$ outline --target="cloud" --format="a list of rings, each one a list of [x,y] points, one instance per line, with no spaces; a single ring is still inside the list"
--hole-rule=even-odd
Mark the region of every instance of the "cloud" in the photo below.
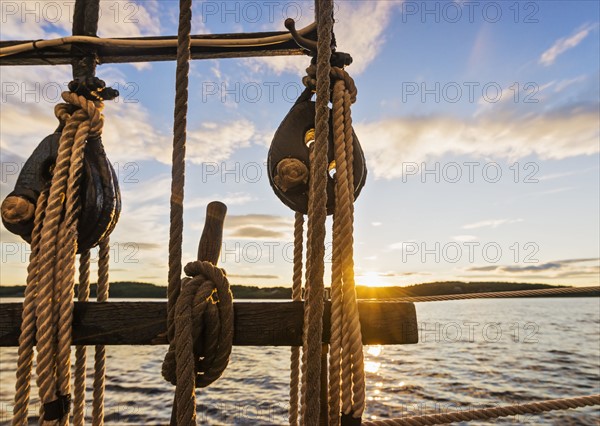
[[[270,275],[250,274],[229,274],[227,275],[229,278],[233,278],[254,279],[276,279],[280,278],[279,276],[275,275]]]
[[[502,219],[486,220],[473,223],[464,225],[462,228],[465,229],[475,229],[487,227],[496,228],[502,225],[507,224],[518,223],[524,220],[520,218],[518,219]]]
[[[286,234],[284,232],[276,231],[257,226],[243,226],[236,229],[229,234],[232,237],[242,238],[257,239],[265,239],[270,238],[277,239],[281,239],[285,238]]]
[[[388,1],[363,1],[357,2],[344,1],[336,3],[335,16],[336,21],[335,32],[338,50],[352,54],[353,62],[348,71],[353,75],[361,74],[370,65],[380,52],[385,40],[384,34],[391,20],[394,8],[398,8],[402,2]],[[303,75],[308,64],[306,57],[283,56],[277,57],[250,59],[247,63],[254,65],[256,71],[266,67],[277,74],[287,72]],[[305,26],[311,23],[304,20],[298,22],[297,27]]]
[[[588,24],[582,28],[578,29],[574,34],[568,37],[559,39],[547,50],[542,54],[539,60],[539,63],[545,66],[549,66],[554,63],[558,56],[580,44],[590,33],[591,31],[596,29],[598,25],[596,24]]]
[[[525,115],[502,113],[492,109],[476,118],[463,119],[446,116],[430,116],[389,118],[371,122],[356,123],[355,128],[358,135],[363,135],[363,147],[369,166],[376,178],[390,179],[401,177],[403,172],[401,165],[407,162],[416,163],[449,155],[467,155],[478,158],[497,158],[512,161],[535,154],[542,159],[561,159],[575,156],[596,154],[599,150],[598,140],[599,134],[598,105],[597,100],[593,105],[576,105],[549,112]]]
[[[571,259],[552,261],[538,264],[514,265],[494,265],[479,267],[471,267],[466,270],[469,272],[486,272],[490,273],[494,276],[504,277],[509,274],[515,278],[541,278],[550,279],[554,278],[595,277],[597,278],[600,273],[600,258],[579,258],[577,259]]]
[[[462,242],[466,242],[473,241],[478,239],[478,237],[471,235],[457,235],[459,236],[455,236],[452,238],[456,241]]]
[[[25,69],[18,67],[10,67],[2,71],[2,114],[0,118],[1,133],[0,137],[3,153],[31,152],[43,138],[54,131],[58,124],[53,112],[55,104],[63,101],[59,94],[66,89],[66,85],[71,79],[69,67],[33,67]],[[169,118],[167,122],[153,116],[141,103],[119,101],[106,103],[104,108],[105,122],[103,133],[103,142],[109,157],[113,162],[155,160],[165,164],[171,164],[172,136],[170,132],[172,125]],[[199,164],[203,162],[221,162],[229,158],[234,151],[249,146],[253,143],[264,144],[264,134],[256,130],[255,125],[247,119],[206,122],[188,129],[187,152],[186,158],[193,164]],[[103,68],[101,75],[109,85],[117,83],[125,83],[125,76],[114,68]]]
[[[225,229],[229,236],[233,238],[250,239],[266,239],[283,240],[289,238],[293,227],[293,221],[288,218],[280,216],[260,214],[250,214],[246,215],[234,215],[226,217],[225,225]]]
[[[403,241],[395,243],[389,245],[388,248],[392,250],[404,250],[409,244],[412,248],[416,242],[413,240],[409,240],[407,241]]]

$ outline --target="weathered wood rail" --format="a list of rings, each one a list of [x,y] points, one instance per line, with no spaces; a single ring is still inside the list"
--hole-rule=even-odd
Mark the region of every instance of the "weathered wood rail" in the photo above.
[[[166,302],[76,302],[73,323],[73,344],[86,345],[157,345],[166,344]],[[302,346],[303,302],[234,302],[235,320],[234,345],[245,346]],[[418,343],[418,333],[414,303],[395,302],[359,301],[358,305],[364,344],[409,344]],[[0,303],[0,347],[17,346],[20,330],[22,307],[21,303]],[[323,342],[328,344],[330,324],[330,302],[325,303]]]
[[[269,45],[244,47],[240,46],[191,46],[191,60],[201,59],[235,58],[265,56],[303,55],[303,51],[293,40],[289,40]],[[174,44],[174,47],[147,48],[108,46],[94,46],[100,64],[167,61],[175,60],[177,48]],[[0,58],[0,66],[13,65],[52,65],[71,64],[73,60],[90,55],[83,49],[77,49],[77,42],[74,49],[67,45],[24,52]],[[286,32],[258,32],[256,33],[213,34],[201,35],[193,35],[192,40],[203,40],[223,39],[232,40],[250,38],[260,38],[290,34]],[[177,36],[156,36],[154,37],[118,38],[122,40],[177,40]],[[32,40],[0,41],[0,47],[6,47],[18,44],[34,42]],[[316,38],[314,31],[304,36],[312,39]]]

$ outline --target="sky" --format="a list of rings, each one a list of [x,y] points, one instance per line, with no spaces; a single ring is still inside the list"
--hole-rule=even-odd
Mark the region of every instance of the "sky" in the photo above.
[[[367,158],[368,180],[355,205],[355,257],[357,285],[404,285],[443,280],[531,282],[582,286],[600,284],[600,240],[599,3],[595,1],[369,1],[335,2],[337,49],[351,54],[355,60],[347,70],[356,80],[358,99],[352,110],[354,127]],[[302,89],[301,80],[310,59],[305,56],[192,61],[190,77],[184,230],[184,262],[194,260],[207,203],[217,199],[229,205],[220,265],[226,269],[232,283],[265,286],[291,285],[293,212],[279,202],[269,186],[265,164],[272,136]],[[111,238],[111,280],[134,280],[166,285],[170,178],[175,62],[100,65],[98,75],[122,93],[119,99],[105,104],[104,146],[119,178],[123,202],[121,218]],[[57,127],[53,109],[71,76],[69,66],[0,67],[1,99],[0,129],[1,199],[11,191],[22,165],[37,144]],[[311,1],[194,1],[192,32],[196,34],[282,30],[286,17],[296,18],[299,28],[311,23],[315,12]],[[125,1],[101,0],[100,37],[170,36],[177,33],[178,1]],[[73,1],[26,2],[2,0],[1,40],[56,38],[70,34]],[[2,227],[0,285],[24,284],[29,250],[28,245]],[[330,232],[326,244],[326,266],[331,266]]]

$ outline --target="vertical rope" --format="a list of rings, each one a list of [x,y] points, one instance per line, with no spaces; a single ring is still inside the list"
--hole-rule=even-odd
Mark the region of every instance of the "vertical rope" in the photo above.
[[[179,296],[181,287],[182,262],[183,224],[183,209],[185,174],[185,165],[188,92],[188,83],[191,37],[192,0],[179,0],[179,19],[176,76],[176,89],[174,115],[172,164],[172,176],[170,206],[169,264],[168,279],[167,333],[168,341],[172,344],[176,337],[176,325],[175,320],[177,300]],[[180,403],[175,399],[173,405],[173,414],[171,418],[171,424],[175,423],[185,411],[188,406]],[[196,396],[192,393],[192,399]]]
[[[37,278],[40,258],[39,254],[41,233],[41,228],[47,204],[48,191],[44,191],[40,194],[36,208],[32,236],[30,260],[28,267],[27,285],[25,290],[22,316],[21,331],[19,338],[19,347],[18,352],[16,389],[12,425],[25,425],[29,422],[27,418],[30,393],[31,372],[33,365],[33,355],[35,328],[35,303],[37,295]]]
[[[95,103],[71,93],[63,93],[63,99],[84,109],[79,109],[68,118],[60,139],[58,153],[49,194],[40,243],[42,257],[39,270],[39,288],[36,315],[38,360],[37,367],[41,404],[49,404],[56,400],[68,396],[70,391],[70,351],[73,302],[73,289],[74,259],[76,248],[76,238],[77,214],[79,210],[78,188],[81,178],[84,146],[88,135],[101,129],[103,122],[100,113],[102,102]],[[57,108],[57,116],[68,115],[69,104],[59,104]],[[94,130],[90,121],[94,120]],[[69,423],[67,419],[60,423]]]
[[[74,391],[73,424],[76,426],[82,426],[84,423],[85,411],[87,351],[86,346],[76,345]],[[79,301],[88,301],[90,293],[90,251],[87,250],[80,255],[78,298]]]
[[[168,340],[173,341],[175,334],[175,324],[174,320],[175,310],[175,303],[179,294],[182,268],[183,216],[183,208],[185,173],[186,134],[187,118],[189,59],[190,60],[192,4],[192,0],[180,0],[176,77],[176,90],[174,116],[174,129],[172,161],[172,177],[170,207],[169,269],[168,276]]]
[[[302,301],[303,244],[304,218],[302,213],[295,213],[294,235],[293,274],[292,297],[293,301]],[[290,391],[289,424],[293,426],[298,426],[299,395],[300,355],[300,347],[294,346],[291,348]]]
[[[93,396],[92,415],[92,424],[95,426],[102,426],[104,423],[104,401],[106,360],[105,345],[95,345],[94,364]],[[107,302],[109,294],[109,274],[110,246],[109,237],[107,237],[100,242],[99,247],[98,277],[97,290],[97,302]]]
[[[306,306],[306,317],[303,349],[306,353],[306,396],[301,412],[302,424],[313,426],[318,424],[320,408],[319,400],[320,390],[323,299],[324,249],[326,211],[327,161],[329,124],[330,70],[331,45],[333,25],[333,0],[320,0],[319,8],[318,31],[316,124],[315,128],[314,157],[310,170],[309,204],[308,209],[309,228],[313,230],[307,238],[310,249],[310,259],[307,271],[309,285]]]

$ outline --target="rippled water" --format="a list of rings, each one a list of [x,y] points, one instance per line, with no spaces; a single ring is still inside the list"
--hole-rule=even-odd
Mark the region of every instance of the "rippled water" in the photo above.
[[[480,408],[538,400],[600,393],[600,301],[596,298],[561,298],[557,299],[511,299],[454,301],[417,304],[421,343],[415,345],[366,347],[366,357],[368,406],[365,417],[374,419],[415,414],[431,414],[450,410]],[[277,425],[286,423],[289,373],[289,348],[235,347],[230,365],[222,378],[209,388],[198,392],[198,419],[202,424]],[[140,425],[168,424],[174,388],[161,379],[160,366],[166,347],[108,347],[108,370],[106,400],[107,424]],[[588,408],[528,417],[510,418],[497,422],[503,424],[600,425],[600,409]],[[16,348],[0,348],[0,424],[8,424],[12,404]],[[29,412],[37,411],[37,398]]]

